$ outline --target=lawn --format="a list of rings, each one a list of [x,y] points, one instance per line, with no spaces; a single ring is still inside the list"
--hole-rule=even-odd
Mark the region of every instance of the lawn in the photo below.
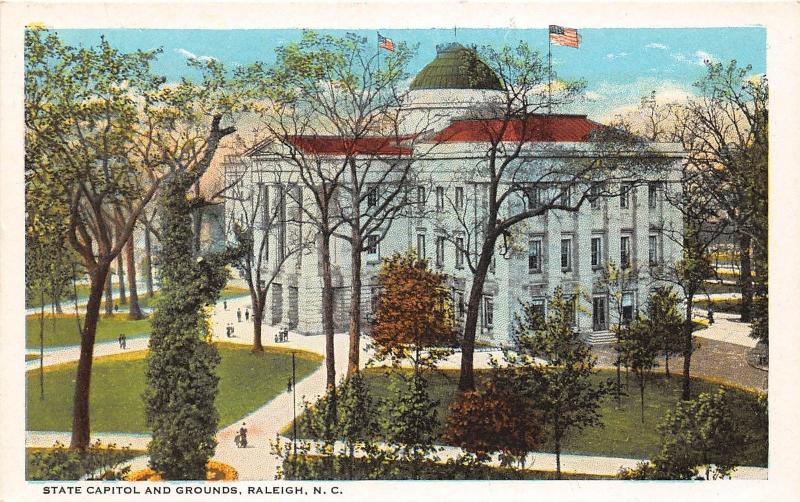
[[[617,411],[615,400],[609,397],[602,403],[600,411],[602,418],[603,427],[598,427],[571,434],[565,440],[562,449],[563,453],[570,453],[638,458],[648,458],[659,451],[660,440],[656,427],[667,410],[673,409],[681,395],[681,379],[675,377],[668,379],[661,374],[649,378],[645,393],[645,423],[641,422],[638,388],[631,379],[630,396],[622,397],[622,407]],[[747,444],[743,444],[741,450],[730,455],[741,465],[767,465],[767,431],[758,429],[754,421],[756,401],[755,395],[736,389],[730,389],[729,393],[734,403],[735,422],[741,429],[752,433],[757,439]],[[447,415],[447,408],[457,394],[458,371],[440,371],[430,374],[430,395],[440,401],[437,411],[440,433]],[[372,369],[366,372],[370,388],[377,400],[388,396],[389,370]],[[700,392],[716,391],[719,385],[694,378],[692,391],[694,395]],[[614,371],[601,371],[594,378],[597,382],[614,377]],[[551,441],[546,438],[542,451],[551,451]],[[301,418],[299,435],[304,437]],[[481,377],[484,372],[478,372],[478,381]],[[376,437],[380,437],[380,432],[376,430]]]
[[[56,314],[55,316],[45,315],[44,334],[44,347],[79,345],[80,339],[75,314]],[[150,333],[150,323],[147,319],[135,321],[127,320],[127,314],[117,314],[110,317],[101,317],[98,322],[96,337],[97,343],[118,339],[120,333],[125,333],[128,339]],[[26,319],[26,348],[31,349],[39,348],[39,341],[40,320],[38,315],[28,315]]]
[[[219,301],[245,296],[249,296],[249,289],[236,286],[228,285],[221,291]],[[152,299],[146,294],[139,294],[139,303],[141,308],[146,308],[155,307],[154,303],[160,296],[160,291],[155,291]]]
[[[219,392],[216,403],[220,416],[220,427],[226,426],[253,411],[286,389],[286,384],[291,374],[291,354],[285,351],[269,349],[263,353],[251,353],[248,346],[219,344],[221,359],[217,372],[220,377]],[[144,418],[144,405],[141,398],[145,385],[145,351],[135,352],[97,358],[93,365],[90,413],[92,432],[119,432],[148,433]],[[45,401],[39,399],[37,373],[27,372],[27,389],[38,391],[27,392],[27,430],[48,431],[71,431],[72,400],[76,367],[74,363],[45,368]],[[319,366],[321,358],[313,354],[297,352],[297,376],[299,380],[312,372]]]
[[[700,309],[707,310],[710,304],[715,312],[721,312],[739,314],[741,309],[741,298],[725,299],[713,299],[709,302],[708,298],[699,298],[694,300],[694,306]]]

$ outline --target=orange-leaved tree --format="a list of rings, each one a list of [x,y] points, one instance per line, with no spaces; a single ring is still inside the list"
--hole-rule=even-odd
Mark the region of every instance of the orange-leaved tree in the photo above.
[[[452,308],[452,301],[445,275],[431,270],[428,266],[427,260],[418,258],[412,250],[404,254],[396,254],[383,261],[379,275],[380,294],[372,329],[378,359],[390,358],[395,364],[404,359],[410,359],[417,374],[423,367],[433,367],[436,362],[450,354],[457,343],[457,336]]]
[[[517,389],[519,382],[508,370],[495,368],[491,377],[483,389],[461,393],[450,406],[444,436],[446,443],[459,446],[476,456],[479,461],[488,461],[491,453],[500,452],[502,465],[509,465],[516,460],[523,468],[528,454],[540,446],[543,440],[541,418],[530,398],[526,397],[523,389]]]

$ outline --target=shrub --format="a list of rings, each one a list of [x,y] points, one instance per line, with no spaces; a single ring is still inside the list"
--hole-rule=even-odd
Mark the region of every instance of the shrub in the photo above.
[[[27,479],[34,480],[78,480],[87,477],[92,480],[121,480],[128,474],[129,467],[121,467],[122,463],[134,456],[128,447],[118,448],[114,443],[104,446],[98,440],[85,450],[77,450],[69,449],[59,442],[55,443],[52,449],[34,452],[29,460]]]

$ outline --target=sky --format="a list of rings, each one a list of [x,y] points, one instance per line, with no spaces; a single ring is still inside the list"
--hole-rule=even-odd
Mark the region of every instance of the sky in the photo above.
[[[659,100],[679,100],[694,92],[693,85],[705,72],[703,60],[726,61],[735,59],[742,65],[752,65],[752,74],[766,74],[766,30],[762,27],[642,29],[583,29],[577,28],[583,40],[579,49],[552,45],[553,70],[565,79],[581,78],[587,81],[586,99],[569,111],[587,114],[592,119],[604,121],[636,105],[642,96],[655,91]],[[230,66],[245,65],[256,61],[273,62],[275,48],[300,38],[302,32],[293,29],[247,30],[102,29],[56,30],[69,44],[89,46],[98,44],[101,34],[115,47],[123,51],[164,48],[152,70],[173,81],[193,72],[185,65],[188,57],[212,57]],[[514,45],[524,40],[546,57],[548,48],[547,29],[379,29],[380,34],[397,42],[420,45],[408,70],[414,75],[436,56],[436,45],[456,41],[464,45],[493,46]],[[350,31],[377,41],[375,30],[318,30],[340,36]]]

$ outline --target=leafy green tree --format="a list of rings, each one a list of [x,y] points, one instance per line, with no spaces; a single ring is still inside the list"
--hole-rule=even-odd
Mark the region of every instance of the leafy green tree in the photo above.
[[[235,131],[234,127],[220,127],[223,116],[229,117],[236,101],[228,90],[222,65],[216,62],[191,62],[203,75],[201,83],[185,81],[167,84],[164,78],[152,74],[150,66],[161,50],[121,53],[102,38],[98,47],[73,47],[66,44],[55,34],[39,28],[30,28],[25,35],[25,118],[26,134],[37,139],[31,144],[38,158],[47,158],[47,168],[52,169],[51,197],[65,210],[67,221],[66,243],[80,256],[91,283],[81,340],[75,387],[71,447],[84,449],[88,446],[90,429],[89,402],[93,353],[103,289],[110,284],[110,268],[131,237],[138,220],[166,177],[177,171],[205,172],[222,138]],[[107,312],[111,304],[107,295]]]
[[[435,440],[435,433],[438,423],[436,408],[439,402],[430,397],[427,379],[420,373],[415,372],[408,378],[397,372],[390,383],[389,396],[381,405],[381,425],[394,456],[400,463],[410,463],[410,479],[419,479],[420,469],[428,455],[436,451]]]
[[[589,347],[572,328],[572,305],[562,297],[561,289],[557,288],[550,299],[548,317],[543,319],[536,306],[531,303],[523,304],[522,315],[517,317],[513,335],[516,346],[515,352],[505,351],[504,356],[508,367],[528,391],[542,417],[543,422],[550,433],[557,461],[557,478],[561,478],[561,464],[560,459],[563,439],[568,432],[600,425],[599,403],[613,389],[611,381],[595,385],[591,380],[595,372],[596,360]]]
[[[622,358],[626,361],[626,365],[633,371],[636,377],[640,392],[641,412],[641,420],[644,424],[645,387],[647,376],[657,364],[656,360],[659,350],[659,340],[653,334],[650,322],[639,317],[630,323],[623,336],[621,346]]]
[[[678,308],[679,299],[671,288],[664,286],[654,288],[648,300],[647,309],[648,325],[652,336],[656,342],[660,353],[665,357],[665,371],[669,378],[669,357],[683,353],[681,331],[683,320]]]
[[[691,479],[697,477],[700,467],[704,468],[705,479],[729,476],[734,466],[728,460],[738,441],[731,412],[727,404],[724,390],[719,390],[716,394],[700,393],[695,400],[678,402],[674,410],[667,413],[658,430],[661,435],[661,452],[652,460],[661,479]]]
[[[161,276],[162,294],[153,317],[146,373],[147,384],[145,395],[147,424],[152,429],[152,440],[149,444],[150,466],[166,479],[183,480],[204,480],[206,475],[206,465],[216,446],[215,437],[219,416],[214,405],[218,381],[215,370],[219,360],[218,352],[210,342],[205,307],[215,302],[227,280],[226,263],[232,258],[226,253],[195,257],[192,247],[192,208],[186,195],[199,173],[176,172],[164,185],[159,201],[162,241],[159,262],[170,265],[162,267]]]
[[[625,307],[623,299],[626,293],[635,288],[640,273],[635,263],[629,263],[625,266],[618,266],[610,261],[602,272],[602,284],[608,289],[609,307],[610,312],[614,314],[613,324],[610,326],[616,337],[614,347],[617,357],[614,364],[616,371],[616,381],[614,392],[617,403],[617,409],[621,408],[622,397],[624,393],[622,388],[621,373],[622,366],[626,366],[626,379],[627,377],[628,362],[623,353],[623,339],[627,336],[630,329],[630,319],[625,319]]]

